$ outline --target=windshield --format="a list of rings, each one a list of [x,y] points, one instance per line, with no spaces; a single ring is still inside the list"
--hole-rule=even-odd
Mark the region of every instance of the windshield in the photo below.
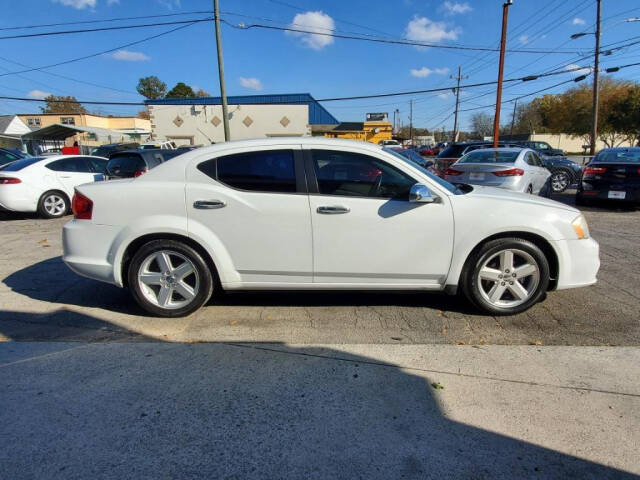
[[[490,149],[483,149],[481,150],[475,150],[463,156],[457,163],[477,164],[484,163],[514,163],[519,155],[520,151],[502,151]]]
[[[384,151],[393,155],[397,158],[417,169],[427,176],[436,183],[450,192],[456,194],[465,194],[462,191],[452,184],[445,180],[437,176],[426,169],[405,157],[392,149],[384,148]]]
[[[2,168],[2,172],[13,171],[18,171],[40,161],[44,159],[44,157],[32,157],[30,158],[24,158],[13,162],[8,164]]]
[[[640,150],[602,150],[593,160],[593,162],[601,162],[624,163],[640,163]]]

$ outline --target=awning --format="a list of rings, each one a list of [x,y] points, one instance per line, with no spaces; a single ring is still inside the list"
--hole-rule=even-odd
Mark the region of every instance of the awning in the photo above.
[[[109,143],[116,143],[122,141],[129,141],[133,139],[132,135],[121,131],[101,128],[97,127],[87,127],[71,125],[53,124],[45,127],[22,135],[23,140],[62,140],[80,133],[88,133],[90,140],[101,141],[106,141]]]

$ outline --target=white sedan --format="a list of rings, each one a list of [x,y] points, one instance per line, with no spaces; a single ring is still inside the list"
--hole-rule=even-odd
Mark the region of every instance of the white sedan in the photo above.
[[[62,216],[69,212],[75,187],[82,184],[103,180],[107,159],[100,157],[72,155],[57,155],[44,157],[33,157],[21,159],[0,167],[0,209],[19,212],[37,212],[45,218],[53,218]]]
[[[134,179],[79,186],[73,202],[75,218],[63,228],[64,261],[73,271],[91,278],[129,288],[136,301],[151,314],[172,317],[190,314],[208,301],[214,289],[384,289],[462,292],[481,310],[495,314],[511,314],[525,310],[543,298],[548,290],[578,287],[594,284],[599,266],[599,246],[591,237],[585,220],[578,210],[551,200],[493,188],[464,186],[459,189],[397,154],[363,142],[314,138],[275,138],[222,143],[183,154]]]

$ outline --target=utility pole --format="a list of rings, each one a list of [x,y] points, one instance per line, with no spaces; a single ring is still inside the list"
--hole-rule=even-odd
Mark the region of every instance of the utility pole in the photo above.
[[[514,102],[514,106],[511,125],[510,131],[510,135],[513,135],[513,131],[514,127],[516,113],[517,103],[517,97]]]
[[[493,147],[497,149],[499,138],[500,116],[501,105],[502,87],[504,68],[504,62],[506,43],[506,38],[508,18],[509,7],[513,2],[513,0],[506,0],[503,6],[503,11],[502,28],[498,79],[496,101],[496,107],[494,119],[493,140]]]
[[[214,16],[216,41],[218,64],[220,90],[222,105],[223,121],[224,135],[225,141],[230,141],[230,136],[227,101],[224,75],[224,71],[223,56],[221,35],[220,31],[219,8],[219,0],[214,0]]]
[[[413,101],[414,100],[410,99],[410,119],[409,134],[411,145],[413,145],[413,125],[412,121],[413,117]]]
[[[597,17],[595,37],[596,37],[595,46],[594,78],[593,85],[593,95],[592,118],[592,127],[590,147],[590,155],[595,155],[596,145],[596,141],[598,133],[598,114],[599,92],[599,61],[601,29],[601,0],[597,0]]]
[[[457,142],[458,138],[458,117],[459,103],[460,85],[460,81],[464,78],[468,78],[467,76],[463,77],[461,74],[461,68],[459,65],[458,72],[458,76],[449,76],[453,79],[457,79],[457,86],[455,89],[456,99],[455,109],[454,126],[452,142]]]

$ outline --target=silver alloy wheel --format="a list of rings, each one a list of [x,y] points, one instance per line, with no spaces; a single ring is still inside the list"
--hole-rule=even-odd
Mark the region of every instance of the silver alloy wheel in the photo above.
[[[481,296],[493,306],[507,308],[519,306],[529,300],[536,290],[540,281],[540,271],[537,261],[528,253],[519,249],[505,249],[490,256],[480,267],[477,282]]]
[[[43,202],[43,206],[45,210],[49,215],[54,216],[60,216],[64,214],[66,209],[66,203],[64,199],[59,195],[55,194],[51,194],[46,196]]]
[[[558,193],[562,192],[568,188],[570,182],[569,175],[565,172],[560,171],[553,174],[551,178],[552,187],[553,191]]]
[[[154,305],[166,309],[178,309],[186,306],[193,301],[199,291],[199,278],[195,265],[185,256],[173,250],[161,250],[152,253],[145,258],[140,267],[137,274],[139,288],[145,298]]]

